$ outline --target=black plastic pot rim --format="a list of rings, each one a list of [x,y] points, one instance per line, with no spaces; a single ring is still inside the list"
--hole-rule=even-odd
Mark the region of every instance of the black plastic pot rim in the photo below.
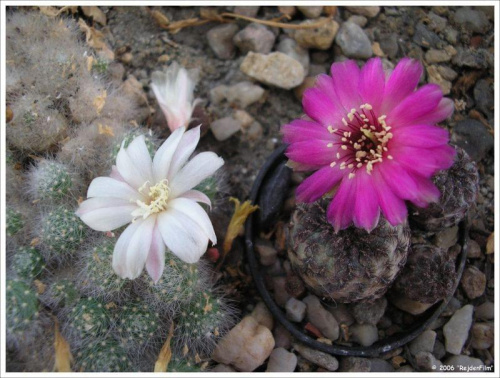
[[[459,242],[462,248],[458,258],[457,277],[453,291],[448,297],[429,308],[409,329],[381,340],[368,347],[358,346],[346,346],[335,344],[328,344],[320,342],[303,332],[298,326],[287,319],[285,313],[276,303],[265,285],[264,278],[255,254],[254,243],[255,236],[259,231],[254,229],[258,226],[256,221],[257,213],[252,213],[245,223],[245,248],[250,269],[256,286],[265,304],[276,319],[300,342],[309,347],[332,355],[366,357],[376,357],[403,346],[417,337],[433,323],[442,313],[453,296],[460,280],[465,264],[467,254],[468,234],[468,226],[467,217],[459,224]],[[250,195],[251,204],[256,204],[259,197],[261,187],[267,175],[280,163],[287,159],[284,154],[287,145],[282,145],[271,154],[263,166],[254,182]]]

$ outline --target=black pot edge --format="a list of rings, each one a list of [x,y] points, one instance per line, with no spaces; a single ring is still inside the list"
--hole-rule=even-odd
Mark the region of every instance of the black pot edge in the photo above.
[[[252,213],[245,223],[245,248],[250,269],[256,286],[265,304],[276,319],[300,342],[311,348],[330,354],[341,356],[376,357],[405,345],[417,337],[430,326],[432,322],[438,318],[454,295],[463,272],[467,255],[469,227],[467,217],[459,224],[459,242],[462,248],[458,263],[457,278],[452,294],[426,311],[430,315],[422,319],[405,332],[394,335],[377,342],[368,347],[354,347],[338,345],[331,345],[320,342],[308,336],[293,323],[288,320],[284,312],[275,302],[265,285],[264,278],[260,271],[254,248],[254,225],[256,213]],[[287,145],[282,145],[271,154],[262,167],[254,182],[250,195],[251,204],[256,204],[260,188],[267,174],[285,158],[284,153]]]

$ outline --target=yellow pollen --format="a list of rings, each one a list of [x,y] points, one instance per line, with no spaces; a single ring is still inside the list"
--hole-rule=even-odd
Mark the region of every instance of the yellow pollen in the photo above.
[[[340,159],[340,154],[341,153],[337,152],[336,157],[338,159]]]
[[[364,128],[360,130],[362,131],[361,132],[368,138],[373,142],[375,143],[377,142],[377,138],[375,136],[370,130]]]
[[[327,128],[330,133],[334,133],[339,129],[334,129],[331,125],[327,127]]]
[[[355,177],[355,173],[351,173],[353,172],[349,173],[348,178],[349,179],[351,179]]]
[[[368,103],[366,103],[360,106],[361,109],[372,110],[372,106]]]
[[[332,167],[333,168],[336,164],[336,162],[332,162],[331,164],[330,162],[330,167]]]
[[[394,158],[390,155],[389,155],[386,157],[390,160],[391,160]]]
[[[168,186],[168,180],[164,179],[155,185],[149,187],[149,192],[146,194],[149,198],[149,203],[146,203],[140,200],[136,200],[136,204],[140,207],[132,212],[132,216],[137,217],[141,217],[145,220],[149,215],[158,213],[162,211],[166,210],[169,196],[170,190]],[[149,182],[145,182],[138,190],[141,194],[145,190]]]
[[[342,150],[347,150],[347,146],[345,145],[343,145],[341,146]]]
[[[328,143],[327,146],[328,148],[332,148],[333,147],[333,143]]]
[[[347,138],[344,137],[340,140],[342,140],[342,142],[347,142]]]
[[[344,119],[346,118],[342,118],[342,121],[345,126],[349,125],[348,124],[346,120]]]
[[[353,164],[349,164],[347,167],[350,169],[351,169],[355,166]]]

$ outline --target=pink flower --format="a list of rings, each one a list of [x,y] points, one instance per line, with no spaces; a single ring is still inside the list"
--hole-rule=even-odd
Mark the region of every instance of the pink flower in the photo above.
[[[174,131],[158,150],[152,161],[143,136],[136,137],[127,148],[122,147],[117,156],[116,163],[109,177],[99,177],[93,180],[88,189],[87,200],[81,203],[76,213],[93,230],[107,232],[131,223],[122,233],[116,243],[113,255],[113,267],[116,273],[123,278],[135,279],[140,275],[145,265],[148,272],[156,283],[161,276],[164,268],[166,247],[185,262],[194,263],[205,253],[209,241],[216,244],[216,236],[211,222],[206,212],[197,202],[201,202],[210,205],[210,200],[203,192],[192,189],[220,168],[225,162],[213,152],[204,152],[187,161],[195,149],[200,138],[200,127],[187,131],[182,127]]]
[[[444,98],[439,86],[430,83],[415,90],[423,71],[420,63],[407,58],[401,60],[390,75],[385,75],[380,58],[375,58],[368,61],[361,70],[353,60],[331,65],[331,77],[323,74],[318,76],[314,87],[305,91],[303,98],[303,108],[309,119],[300,119],[283,126],[281,131],[288,146],[286,154],[296,170],[316,171],[303,181],[297,189],[296,196],[299,202],[313,202],[325,195],[333,197],[327,212],[328,219],[337,231],[348,227],[353,222],[355,226],[371,231],[377,224],[381,212],[393,226],[403,222],[407,215],[406,200],[424,208],[431,202],[438,201],[440,194],[430,179],[438,171],[452,166],[455,150],[448,144],[449,138],[448,131],[435,125],[452,114],[454,106],[450,99]]]

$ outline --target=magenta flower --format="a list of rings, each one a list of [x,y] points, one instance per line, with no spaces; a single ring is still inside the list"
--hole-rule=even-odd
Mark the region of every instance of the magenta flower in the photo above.
[[[296,170],[316,171],[297,187],[296,197],[299,202],[313,202],[325,195],[334,195],[327,212],[328,219],[337,231],[348,227],[353,222],[355,226],[371,231],[377,224],[381,211],[391,224],[395,225],[403,222],[407,215],[406,200],[422,208],[439,199],[440,193],[431,180],[435,172],[452,166],[455,150],[448,144],[449,138],[448,131],[435,125],[452,114],[454,106],[450,99],[444,98],[439,86],[430,83],[415,90],[422,74],[422,67],[419,62],[406,58],[401,60],[389,76],[385,74],[379,57],[368,61],[361,70],[353,60],[331,65],[331,77],[323,74],[318,76],[314,87],[305,91],[303,98],[303,108],[309,119],[299,119],[283,126],[281,131],[288,146],[286,154]]]

